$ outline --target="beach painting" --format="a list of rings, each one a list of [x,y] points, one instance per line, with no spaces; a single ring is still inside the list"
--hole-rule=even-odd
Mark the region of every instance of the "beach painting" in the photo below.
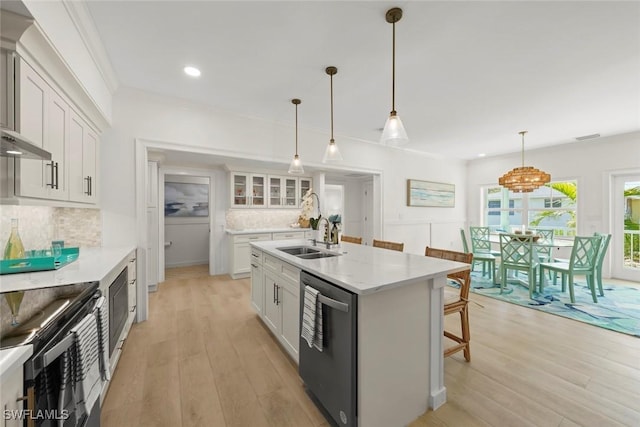
[[[407,206],[428,207],[455,207],[455,185],[453,184],[407,179]]]
[[[209,184],[204,184],[173,182],[165,182],[165,217],[209,217]]]

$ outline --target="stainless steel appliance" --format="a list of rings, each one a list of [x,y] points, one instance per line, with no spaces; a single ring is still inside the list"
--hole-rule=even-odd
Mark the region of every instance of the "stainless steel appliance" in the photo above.
[[[62,378],[62,355],[73,346],[73,341],[69,339],[69,331],[88,314],[94,312],[96,300],[101,296],[98,282],[83,283],[52,288],[28,290],[24,292],[21,306],[28,312],[30,307],[45,304],[42,308],[38,308],[16,326],[8,326],[3,322],[3,333],[0,339],[0,349],[27,344],[33,345],[33,355],[24,363],[24,383],[25,407],[27,414],[25,426],[76,426],[91,427],[100,425],[100,399],[88,413],[81,413],[59,411],[59,401]],[[53,293],[53,301],[48,297]]]
[[[322,340],[322,352],[308,344],[301,336],[299,344],[299,373],[308,391],[318,402],[338,426],[357,426],[357,295],[302,270],[300,278],[300,328],[302,332],[302,321],[304,309],[304,294],[306,285],[319,291],[318,298],[323,319]]]
[[[128,315],[128,267],[125,267],[109,287],[109,356],[111,356],[118,341],[118,339],[126,323]]]

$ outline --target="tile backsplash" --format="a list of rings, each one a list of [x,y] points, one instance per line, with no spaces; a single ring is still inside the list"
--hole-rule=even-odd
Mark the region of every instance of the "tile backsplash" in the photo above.
[[[65,246],[71,247],[75,246],[82,247],[101,247],[101,219],[100,210],[96,209],[66,208],[39,206],[16,206],[2,205],[0,209],[0,250],[4,251],[4,247],[10,234],[11,228],[11,219],[16,217],[19,221],[19,234],[26,250],[50,248],[51,240],[65,240]]]
[[[233,209],[226,212],[226,228],[235,230],[252,229],[283,228],[289,228],[291,223],[296,223],[301,212],[297,210],[251,209]]]

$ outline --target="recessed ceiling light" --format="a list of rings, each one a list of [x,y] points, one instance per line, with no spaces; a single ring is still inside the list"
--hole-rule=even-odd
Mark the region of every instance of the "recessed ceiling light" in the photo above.
[[[197,68],[192,66],[185,66],[184,68],[184,72],[188,75],[194,77],[198,77],[201,75],[201,71]]]
[[[486,153],[480,153],[479,152],[478,157],[485,157],[486,155]]]

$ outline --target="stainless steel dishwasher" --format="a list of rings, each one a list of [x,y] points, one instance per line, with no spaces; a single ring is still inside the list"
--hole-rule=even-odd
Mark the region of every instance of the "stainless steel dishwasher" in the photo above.
[[[299,348],[299,373],[308,391],[339,426],[357,426],[357,295],[343,289],[318,277],[302,271],[300,283],[300,328],[302,332],[302,321],[304,309],[304,294],[306,285],[318,291],[319,306],[322,311],[323,329],[322,351],[308,345],[307,341],[300,337]]]

